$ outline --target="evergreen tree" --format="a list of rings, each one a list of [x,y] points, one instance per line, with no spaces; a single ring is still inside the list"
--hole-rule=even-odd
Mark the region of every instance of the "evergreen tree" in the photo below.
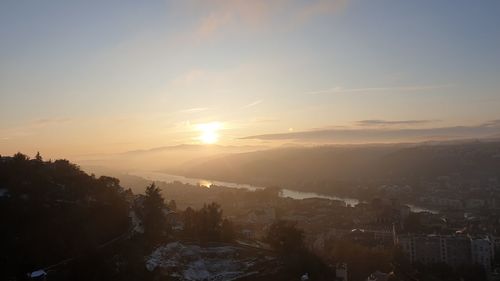
[[[166,235],[169,228],[167,223],[165,211],[167,208],[165,201],[161,193],[161,189],[156,186],[154,182],[146,188],[144,203],[143,208],[143,217],[144,233],[149,241],[147,242],[153,243],[157,242]]]
[[[296,223],[282,220],[278,220],[271,225],[269,230],[267,234],[266,241],[278,252],[286,254],[300,251],[304,249],[304,236],[303,231],[296,227]]]
[[[207,235],[207,238],[212,241],[216,241],[220,239],[220,237],[222,226],[222,210],[220,209],[220,205],[214,202],[206,206],[206,217],[207,227],[206,231]]]
[[[196,232],[196,213],[191,207],[187,207],[183,214],[184,226],[183,230],[185,238],[186,237],[193,238]]]
[[[224,219],[222,222],[221,231],[221,240],[225,242],[232,242],[235,238],[236,234],[235,232],[233,223],[229,220],[228,219]]]
[[[211,203],[196,211],[189,207],[183,212],[184,230],[183,232],[185,237],[193,238],[198,240],[215,242],[220,241],[224,241],[229,242],[234,240],[235,234],[232,222],[226,219],[223,219],[223,213],[219,204],[215,203]]]
[[[14,160],[20,162],[29,160],[29,157],[26,155],[19,152],[15,154],[14,153],[13,158]]]

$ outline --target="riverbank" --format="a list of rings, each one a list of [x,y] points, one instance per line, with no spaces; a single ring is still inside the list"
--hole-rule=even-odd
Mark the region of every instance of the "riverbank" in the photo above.
[[[217,181],[195,178],[191,178],[183,176],[169,174],[160,172],[142,171],[135,171],[129,174],[153,181],[172,182],[176,181],[187,184],[203,186],[209,188],[212,186],[222,186],[232,188],[244,189],[252,191],[260,189],[264,189],[264,187],[257,186],[246,184],[242,184],[230,182]],[[348,205],[354,206],[361,202],[359,199],[354,198],[333,196],[315,193],[316,192],[305,192],[288,189],[282,189],[282,196],[298,200],[313,198],[320,198],[332,200],[337,200],[345,202]],[[438,213],[438,211],[429,209],[411,204],[407,204],[410,208],[412,212],[425,212]]]

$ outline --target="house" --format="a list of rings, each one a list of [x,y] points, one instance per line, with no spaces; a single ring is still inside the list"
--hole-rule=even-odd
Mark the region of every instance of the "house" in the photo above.
[[[397,236],[397,240],[403,251],[409,258],[411,263],[420,262],[425,264],[440,263],[444,263],[456,268],[464,264],[469,264],[473,263],[481,265],[487,272],[491,272],[491,266],[494,256],[494,245],[488,237],[473,237],[466,235],[419,235],[409,234]]]
[[[345,263],[338,263],[336,266],[336,271],[335,269],[336,275],[336,281],[348,281],[348,277],[347,264]]]
[[[471,255],[473,263],[482,265],[487,272],[491,272],[491,267],[494,257],[494,245],[488,237],[471,237]]]
[[[380,271],[376,271],[372,273],[371,273],[366,280],[367,281],[387,281],[391,275],[391,273],[384,273]]]

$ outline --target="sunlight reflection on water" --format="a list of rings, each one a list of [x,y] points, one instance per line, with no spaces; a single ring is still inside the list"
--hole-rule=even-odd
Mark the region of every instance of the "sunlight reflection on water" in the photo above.
[[[211,187],[213,183],[211,181],[203,180],[199,180],[198,185],[201,186],[208,188],[210,188]]]
[[[137,171],[131,174],[151,180],[169,182],[177,181],[183,183],[203,186],[210,189],[213,185],[233,188],[246,189],[252,191],[264,188],[245,184],[217,181],[212,181],[203,179],[189,178],[187,177],[157,172],[141,171]],[[310,198],[321,198],[335,200],[340,200],[344,202],[348,205],[354,206],[360,202],[358,199],[324,195],[319,194],[312,192],[304,192],[287,189],[282,189],[282,197],[288,197],[299,200]],[[408,205],[413,212],[424,212],[438,213],[438,211],[416,206],[410,204]]]

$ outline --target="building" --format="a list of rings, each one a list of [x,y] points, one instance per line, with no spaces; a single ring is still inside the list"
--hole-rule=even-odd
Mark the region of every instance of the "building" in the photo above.
[[[388,280],[390,275],[389,273],[385,273],[378,271],[371,273],[366,280],[367,281],[386,281]]]
[[[441,244],[442,242],[439,236],[431,235],[408,235],[404,236],[398,237],[398,242],[401,246],[402,250],[406,253],[409,258],[411,263],[415,263],[418,262],[426,264],[427,263],[435,263],[442,262],[443,257],[441,250],[442,249]]]
[[[471,239],[471,255],[473,264],[478,264],[482,265],[486,272],[491,272],[491,265],[494,258],[494,245],[488,237],[475,237]]]
[[[494,244],[486,237],[472,237],[465,235],[419,235],[410,234],[406,235],[398,235],[397,242],[412,264],[418,262],[425,264],[438,263],[445,263],[455,268],[465,264],[478,264],[482,265],[486,272],[491,272],[491,266],[494,256]]]
[[[471,246],[469,237],[462,235],[456,236],[448,236],[444,239],[445,245],[445,258],[444,262],[455,268],[463,264],[471,264],[471,256],[468,254],[471,253]]]
[[[481,199],[473,198],[469,198],[465,200],[465,208],[468,209],[476,209],[480,208],[485,207],[486,204],[485,200]]]
[[[336,281],[348,281],[348,275],[347,264],[345,263],[338,263],[336,266]]]

